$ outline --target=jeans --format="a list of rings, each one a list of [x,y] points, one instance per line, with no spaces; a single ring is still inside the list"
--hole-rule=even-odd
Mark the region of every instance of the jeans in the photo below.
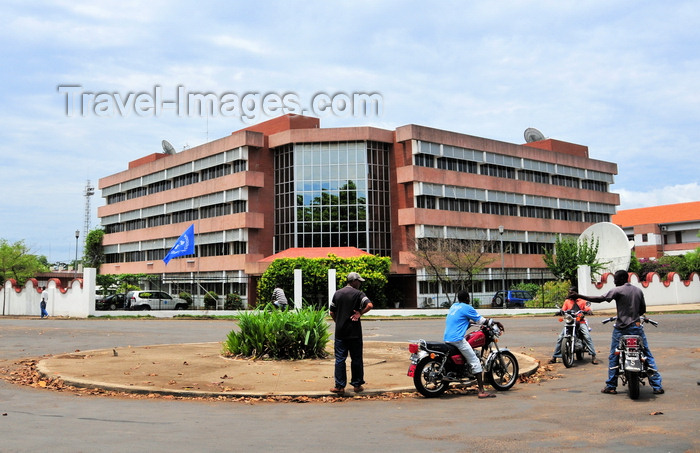
[[[347,379],[346,360],[349,353],[351,360],[351,378],[350,383],[354,388],[365,383],[364,379],[363,358],[363,342],[362,338],[356,338],[354,339],[335,339],[334,347],[335,351],[335,370],[334,375],[336,388],[344,388],[347,384]]]
[[[481,364],[481,362],[471,346],[465,338],[460,341],[452,342],[445,342],[452,345],[458,348],[467,361],[473,374],[477,374],[483,371]]]
[[[584,343],[592,356],[595,357],[596,353],[590,334],[588,330],[588,325],[584,323],[579,323],[579,330],[582,335]],[[561,358],[561,343],[566,331],[566,327],[565,326],[558,338],[553,355],[553,357],[557,358]]]
[[[605,385],[610,388],[616,388],[618,383],[617,370],[619,363],[619,356],[615,355],[615,352],[620,339],[623,335],[639,335],[643,341],[643,351],[647,358],[647,364],[652,369],[657,369],[654,358],[648,346],[648,343],[643,328],[634,324],[622,329],[615,327],[612,334],[611,348],[609,358],[609,364],[608,379]],[[662,379],[658,370],[649,376],[649,382],[652,389],[662,389]]]

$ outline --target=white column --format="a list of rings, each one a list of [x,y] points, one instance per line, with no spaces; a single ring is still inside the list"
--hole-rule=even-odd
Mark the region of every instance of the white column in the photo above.
[[[329,269],[328,272],[328,299],[329,307],[332,300],[333,296],[336,291],[337,287],[336,282],[336,269]]]
[[[302,307],[302,269],[294,269],[294,300],[295,310],[299,311]]]

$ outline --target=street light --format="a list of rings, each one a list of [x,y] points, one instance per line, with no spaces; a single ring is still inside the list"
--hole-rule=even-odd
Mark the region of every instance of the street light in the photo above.
[[[78,257],[78,241],[80,233],[80,231],[76,229],[75,234],[76,242],[75,255],[74,274],[74,278],[77,278]]]
[[[504,231],[504,227],[505,226],[501,225],[497,228],[499,229],[500,243],[501,264],[502,286],[503,293],[502,294],[502,301],[503,307],[505,310],[507,303],[506,304],[507,296],[505,285],[504,259],[503,236]]]

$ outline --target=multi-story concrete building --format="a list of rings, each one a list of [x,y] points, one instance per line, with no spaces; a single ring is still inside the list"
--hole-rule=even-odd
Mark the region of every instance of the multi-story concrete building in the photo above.
[[[620,226],[634,243],[636,256],[640,259],[656,259],[666,255],[681,255],[700,247],[700,201],[625,210],[620,211],[612,217],[612,222]]]
[[[321,128],[318,118],[287,115],[235,132],[231,135],[175,154],[152,154],[129,164],[128,170],[102,178],[98,184],[107,203],[97,211],[105,231],[104,244],[107,261],[101,273],[143,273],[160,275],[166,284],[192,290],[195,284],[222,294],[236,292],[255,302],[254,285],[272,255],[292,249],[352,247],[392,259],[391,275],[407,295],[407,306],[421,306],[444,291],[413,261],[411,252],[421,238],[437,237],[470,240],[488,239],[498,244],[493,261],[482,275],[474,294],[486,295],[514,281],[545,279],[546,275],[541,253],[552,246],[558,234],[578,235],[590,224],[611,219],[620,197],[608,191],[618,167],[613,163],[588,158],[588,147],[550,139],[519,145],[415,125],[402,126],[393,131],[369,127]],[[196,230],[196,254],[173,260],[166,266],[162,259],[178,236],[193,222]]]

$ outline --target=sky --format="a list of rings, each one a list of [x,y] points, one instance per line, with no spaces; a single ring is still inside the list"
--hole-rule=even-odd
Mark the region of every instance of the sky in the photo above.
[[[97,188],[99,179],[127,169],[128,162],[161,150],[165,139],[178,151],[217,139],[248,126],[288,112],[320,117],[321,127],[370,126],[391,129],[411,123],[522,145],[524,129],[535,127],[546,137],[588,146],[590,158],[617,163],[619,172],[610,190],[621,195],[619,210],[700,200],[700,7],[695,1],[540,1],[456,2],[367,1],[241,2],[216,1],[2,1],[0,7],[5,24],[0,30],[0,239],[25,242],[34,254],[44,255],[52,262],[69,262],[75,258],[75,230],[80,230],[80,255],[86,220],[86,182]],[[353,112],[345,102],[357,94],[373,94],[382,108]],[[98,227],[97,207],[105,204],[98,188],[90,199],[89,227]],[[214,103],[208,112],[186,101],[208,93]]]

